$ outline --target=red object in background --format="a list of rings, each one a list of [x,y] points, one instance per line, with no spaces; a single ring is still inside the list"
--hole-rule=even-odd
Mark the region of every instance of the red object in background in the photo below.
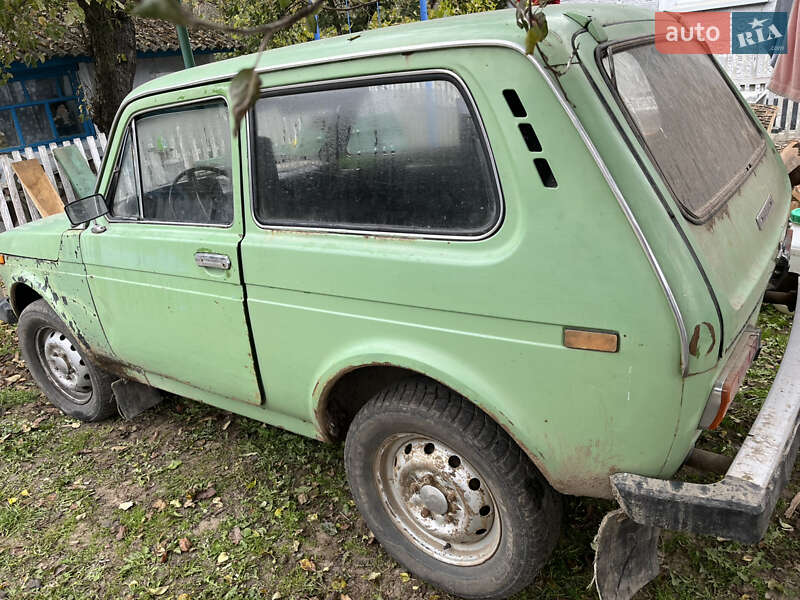
[[[703,13],[691,12],[655,12],[655,44],[658,51],[665,54],[727,54],[731,52],[731,12],[707,12]]]

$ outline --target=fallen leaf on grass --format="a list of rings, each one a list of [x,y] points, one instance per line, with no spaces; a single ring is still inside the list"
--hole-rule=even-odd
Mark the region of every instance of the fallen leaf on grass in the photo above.
[[[200,492],[196,495],[196,500],[200,501],[210,499],[216,495],[216,491],[213,487],[209,487],[204,490]]]
[[[379,572],[372,572],[368,575],[363,577],[368,581],[374,581],[381,577],[381,573]]]
[[[222,429],[222,431],[225,431],[229,427],[231,423],[231,419],[229,419],[223,424]]]
[[[21,375],[20,374],[16,374],[6,378],[6,382],[10,383],[14,383],[20,380],[21,379]]]
[[[134,502],[132,501],[126,501],[119,504],[118,508],[123,511],[127,511],[128,510],[134,506]]]
[[[177,595],[177,600],[191,600],[190,596],[188,594],[184,593]]]
[[[182,462],[181,460],[173,460],[167,465],[166,469],[169,470],[174,470],[181,466]]]
[[[340,600],[351,600],[351,597],[347,594],[341,594],[340,596]]]
[[[282,599],[282,596],[280,592],[276,592],[272,595],[271,600],[280,600],[281,597]]]
[[[403,583],[407,583],[410,579],[410,577],[409,573],[405,572],[401,572],[400,574],[401,580]]]
[[[7,500],[7,501],[9,505],[13,505],[18,502],[18,498],[14,497],[9,497]]]
[[[157,596],[161,596],[165,594],[168,590],[170,586],[163,586],[159,587],[153,588],[148,588],[148,592],[152,595]]]
[[[162,499],[157,499],[157,500],[153,502],[152,507],[160,512],[161,512],[167,508],[167,503]]]
[[[116,536],[116,540],[121,541],[125,536],[127,532],[127,528],[126,527],[121,525],[118,529],[117,532]]]
[[[191,549],[192,545],[190,540],[188,538],[184,537],[180,538],[178,543],[179,547],[182,552],[187,552]]]
[[[800,506],[800,492],[798,492],[793,498],[783,516],[788,519],[792,517],[798,506]]]
[[[27,497],[31,495],[27,489],[24,489],[20,492],[20,496]]]
[[[299,494],[297,498],[299,504],[302,505],[306,504],[308,502],[308,498],[306,494]]]
[[[174,507],[177,508],[181,508],[181,504],[180,500],[176,499],[172,500],[171,500],[169,504]]]
[[[217,560],[217,564],[222,564],[226,562],[230,559],[229,555],[225,552],[222,552],[218,555]]]
[[[311,572],[316,571],[316,566],[314,562],[306,558],[302,558],[299,563],[301,568],[305,571]]]
[[[234,545],[238,545],[242,540],[242,534],[241,530],[239,526],[235,526],[231,531],[229,535],[229,539]]]

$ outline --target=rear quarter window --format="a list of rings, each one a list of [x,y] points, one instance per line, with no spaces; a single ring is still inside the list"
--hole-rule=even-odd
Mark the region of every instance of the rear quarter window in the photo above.
[[[495,174],[477,117],[458,85],[449,79],[439,78],[312,89],[284,95],[269,95],[257,101],[253,115],[255,218],[263,225],[453,236],[481,236],[493,229],[501,217],[501,202]]]
[[[651,41],[616,49],[612,46],[603,62],[606,72],[634,126],[687,218],[694,222],[703,222],[719,209],[742,183],[764,152],[766,145],[761,132],[723,76],[711,56],[703,54],[661,54]]]

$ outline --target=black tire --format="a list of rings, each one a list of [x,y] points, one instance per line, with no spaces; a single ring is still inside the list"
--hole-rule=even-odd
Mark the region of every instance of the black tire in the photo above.
[[[345,444],[345,464],[348,480],[357,505],[367,524],[385,550],[414,575],[458,596],[471,599],[505,599],[530,584],[551,553],[560,532],[561,499],[514,441],[489,417],[465,399],[443,386],[425,379],[414,379],[393,385],[378,394],[361,408],[350,427]],[[439,515],[446,519],[464,509],[454,507],[456,494],[447,486],[457,486],[455,473],[466,465],[481,475],[499,516],[499,540],[480,565],[451,564],[454,559],[449,555],[443,560],[427,551],[409,534],[402,531],[397,517],[404,509],[390,508],[392,501],[381,489],[404,490],[403,485],[386,483],[376,470],[386,474],[386,482],[407,466],[400,452],[388,451],[389,460],[395,455],[392,470],[380,471],[389,440],[397,439],[405,454],[411,456],[411,442],[403,448],[405,434],[412,434],[439,441],[445,453],[457,452],[460,457],[456,462],[452,455],[449,462],[452,472],[444,466],[432,483],[451,500]],[[448,542],[440,546],[443,552],[454,552]],[[416,518],[410,509],[406,521]],[[416,480],[409,488],[419,490]],[[424,444],[424,452],[430,454],[429,446]]]
[[[41,299],[30,303],[20,314],[17,331],[22,355],[32,377],[51,403],[67,415],[86,422],[100,421],[115,415],[117,411],[111,388],[111,384],[116,378],[92,364],[79,349],[79,345],[67,327],[46,302]],[[81,393],[81,398],[74,398],[58,384],[50,368],[45,364],[44,349],[37,349],[41,336],[49,333],[57,336],[67,348],[80,357],[81,367],[85,367],[84,377],[88,375],[90,383],[90,391]],[[66,366],[68,360],[61,360]]]

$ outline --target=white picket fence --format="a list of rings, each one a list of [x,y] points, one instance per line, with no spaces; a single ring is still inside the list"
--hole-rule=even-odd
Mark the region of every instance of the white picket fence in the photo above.
[[[72,188],[65,174],[51,152],[60,145],[52,142],[49,146],[27,147],[22,152],[14,151],[9,154],[0,155],[0,226],[0,233],[41,217],[38,210],[14,173],[11,165],[18,161],[35,159],[39,161],[51,183],[65,202],[70,202],[76,199]],[[95,173],[98,172],[107,144],[106,134],[100,133],[96,136],[65,141],[61,145],[66,146],[73,145],[77,147]]]

